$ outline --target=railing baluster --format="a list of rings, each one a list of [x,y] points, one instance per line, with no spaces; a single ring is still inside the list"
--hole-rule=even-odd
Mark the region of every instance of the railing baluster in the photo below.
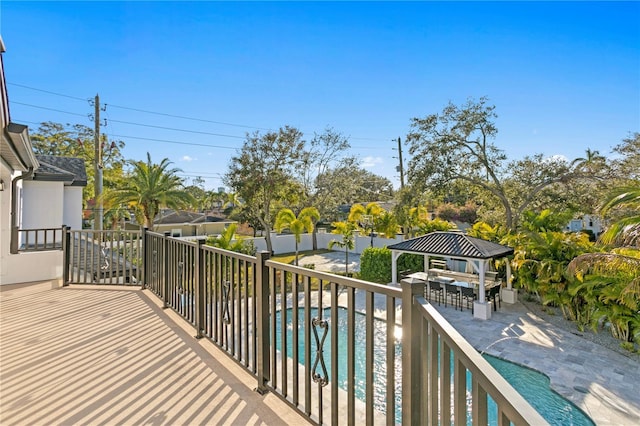
[[[446,342],[442,341],[440,347],[440,410],[441,424],[444,426],[449,426],[451,423],[451,406],[450,402],[451,388],[451,365],[450,358],[451,356],[450,349]]]
[[[454,421],[456,426],[466,425],[467,421],[466,416],[466,369],[464,365],[455,354],[454,357]]]
[[[299,401],[299,386],[298,382],[299,378],[298,368],[299,362],[299,337],[298,333],[299,327],[298,298],[298,280],[299,276],[296,272],[292,277],[292,289],[291,293],[292,305],[291,315],[292,321],[292,357],[293,361],[292,376],[292,383],[293,387],[292,392],[292,401],[295,407],[297,406]]]
[[[365,344],[365,384],[366,422],[369,426],[373,424],[374,405],[374,311],[373,294],[371,291],[367,291],[365,297],[365,313],[366,317]]]
[[[312,374],[311,369],[311,295],[311,280],[306,276],[304,290],[304,310],[305,318],[304,322],[305,324],[304,337],[305,353],[304,357],[305,373],[305,407],[304,412],[307,416],[311,415],[312,410],[311,385],[311,378]]]
[[[395,349],[396,345],[395,338],[395,315],[396,311],[395,304],[395,298],[387,295],[386,300],[386,365],[387,369],[386,380],[386,424],[389,426],[395,425],[395,401],[396,397],[395,384]]]
[[[333,326],[331,336],[331,375],[330,379],[331,385],[331,422],[333,425],[337,425],[339,420],[339,414],[338,379],[339,359],[338,336],[337,324],[339,324],[338,313],[338,291],[339,287],[337,283],[331,281],[331,317],[330,322]]]
[[[347,422],[349,426],[355,425],[355,288],[349,287],[347,289],[347,417],[348,415]]]

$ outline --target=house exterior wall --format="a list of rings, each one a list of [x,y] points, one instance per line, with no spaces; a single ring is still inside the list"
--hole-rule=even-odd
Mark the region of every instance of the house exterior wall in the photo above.
[[[72,229],[77,230],[82,229],[82,192],[83,188],[78,186],[65,186],[63,190],[64,195],[63,208],[63,215],[62,224],[66,225]]]
[[[9,257],[11,233],[10,219],[11,199],[11,170],[4,162],[0,160],[0,177],[5,185],[5,190],[0,192],[0,284],[4,283],[7,277],[9,266]]]
[[[24,229],[45,228],[58,228],[63,225],[64,197],[64,187],[63,182],[24,181],[24,187],[22,205],[22,222],[19,226]]]
[[[0,175],[5,184],[5,190],[0,192],[0,285],[53,280],[60,284],[62,277],[62,268],[63,256],[62,251],[35,252],[10,254],[11,228],[11,171],[3,161],[0,167]],[[18,202],[17,221],[18,226],[22,226],[26,222],[19,220],[21,210],[24,214],[25,200],[27,209],[34,210],[28,205],[38,198],[26,201],[23,196]],[[28,182],[18,181],[18,197],[26,193],[22,189],[23,185],[28,186],[35,182]],[[46,227],[37,225],[37,214],[29,211],[33,218],[27,218],[29,222],[36,227]],[[50,211],[45,207],[37,209],[43,218],[48,217]],[[62,194],[61,183],[57,183],[60,187],[60,201]],[[35,196],[43,196],[40,192]],[[13,177],[20,174],[16,173]]]

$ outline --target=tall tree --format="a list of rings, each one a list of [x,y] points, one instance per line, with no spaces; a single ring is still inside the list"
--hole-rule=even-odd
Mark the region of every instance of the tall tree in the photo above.
[[[352,181],[348,177],[356,164],[356,158],[346,153],[350,146],[348,139],[338,132],[331,128],[327,128],[322,134],[314,134],[301,158],[301,166],[299,178],[302,191],[298,208],[315,205],[318,210],[320,217],[326,220],[335,220],[335,212],[346,197],[344,195]],[[313,248],[317,250],[317,231],[314,225],[313,234]]]
[[[279,211],[277,215],[274,227],[277,232],[287,229],[294,234],[295,240],[295,265],[298,266],[298,246],[301,240],[302,233],[307,232],[312,232],[314,228],[314,224],[319,219],[320,215],[318,211],[315,207],[308,207],[304,209],[296,216],[292,210],[286,208]]]
[[[95,149],[93,128],[78,124],[73,125],[50,122],[42,122],[35,133],[30,134],[35,154],[82,158],[85,163],[88,185],[83,188],[83,203],[86,208],[88,201],[94,198],[94,165]],[[105,189],[112,187],[122,178],[125,161],[121,151],[124,146],[124,142],[119,140],[109,140],[106,135],[101,134],[101,144],[103,151],[103,176]]]
[[[295,178],[300,167],[301,157],[304,151],[305,144],[302,133],[293,127],[285,126],[276,132],[258,133],[248,134],[239,155],[232,157],[229,167],[229,171],[225,174],[223,181],[229,187],[245,202],[243,208],[250,217],[255,217],[265,232],[267,250],[272,252],[272,245],[270,233],[273,225],[273,218],[276,201],[284,200],[294,192],[299,190],[299,185],[294,185]]]
[[[519,215],[530,207],[542,191],[558,184],[567,182],[578,177],[588,177],[587,173],[561,159],[544,159],[541,154],[508,163],[504,152],[496,147],[493,142],[497,133],[494,121],[497,116],[494,110],[495,106],[488,105],[488,99],[484,97],[476,101],[470,99],[463,106],[457,106],[450,103],[440,113],[412,119],[411,131],[407,138],[412,158],[409,163],[408,176],[411,185],[418,190],[429,189],[433,192],[443,194],[456,182],[464,182],[469,186],[479,188],[491,195],[501,207],[506,227],[513,230],[518,224]]]
[[[177,209],[185,207],[194,202],[193,197],[188,193],[184,191],[182,179],[176,175],[180,170],[176,168],[169,168],[171,163],[166,157],[158,165],[152,162],[150,154],[147,152],[147,161],[131,161],[132,170],[127,174],[127,178],[122,181],[119,186],[105,191],[104,197],[107,202],[115,205],[124,204],[139,210],[144,220],[144,227],[151,229],[156,215],[161,207],[167,207]]]

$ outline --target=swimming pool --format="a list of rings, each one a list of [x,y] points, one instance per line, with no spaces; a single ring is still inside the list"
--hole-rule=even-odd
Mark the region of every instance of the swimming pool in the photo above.
[[[587,416],[572,403],[550,389],[548,378],[539,372],[495,357],[484,355],[488,362],[552,425],[561,425],[590,426],[595,425]],[[374,319],[374,407],[380,412],[386,412],[387,399],[384,391],[386,387],[386,322]],[[357,313],[355,324],[355,373],[355,397],[365,401],[365,316]],[[401,421],[401,356],[402,352],[400,344],[395,344],[396,406],[397,423]],[[346,328],[347,318],[347,310],[341,307],[338,311],[338,353],[346,358],[347,338]],[[300,346],[299,363],[305,366],[304,351],[304,308],[299,308],[298,323],[298,331]],[[347,369],[346,362],[341,362],[338,366],[338,384],[341,389],[347,390]],[[276,313],[276,347],[281,349],[281,310]],[[497,425],[496,404],[489,397],[489,425]],[[287,309],[286,319],[287,341],[291,342],[293,333],[291,309]],[[331,327],[324,346],[324,354],[331,354]],[[471,399],[471,373],[467,371],[467,399]],[[331,368],[331,359],[329,355],[324,359],[329,372]],[[327,307],[323,312],[323,318],[328,319],[331,311]],[[311,317],[318,317],[318,308],[312,308]],[[292,348],[288,344],[287,357],[292,358]],[[315,342],[312,338],[311,353],[315,353]],[[467,412],[468,424],[471,424],[471,413]]]

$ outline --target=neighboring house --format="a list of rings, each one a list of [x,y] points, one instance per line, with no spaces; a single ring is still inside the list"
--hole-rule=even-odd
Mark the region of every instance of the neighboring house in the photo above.
[[[597,237],[603,232],[603,227],[602,220],[598,216],[590,215],[585,215],[580,218],[574,219],[567,225],[566,230],[570,232],[577,232],[585,230],[589,230],[593,232],[594,236]]]
[[[83,189],[87,184],[87,177],[84,159],[79,158],[50,156],[46,155],[36,155],[40,166],[29,180],[24,179],[23,210],[21,228],[29,229],[38,228],[57,228],[64,225],[77,230],[82,229],[82,195]]]
[[[40,165],[33,152],[27,126],[12,123],[10,118],[9,103],[4,72],[4,67],[2,55],[5,50],[3,41],[0,36],[0,178],[0,285],[50,280],[62,280],[62,252],[58,250],[52,251],[11,253],[11,249],[18,246],[16,229],[21,227],[24,209],[30,207],[24,205],[24,181],[32,178]],[[49,213],[49,209],[43,209],[43,217]]]
[[[162,233],[169,232],[172,237],[178,237],[219,235],[224,232],[225,228],[229,225],[237,222],[218,217],[210,216],[200,213],[181,211],[170,211],[163,211],[159,217],[154,221],[154,232]]]

